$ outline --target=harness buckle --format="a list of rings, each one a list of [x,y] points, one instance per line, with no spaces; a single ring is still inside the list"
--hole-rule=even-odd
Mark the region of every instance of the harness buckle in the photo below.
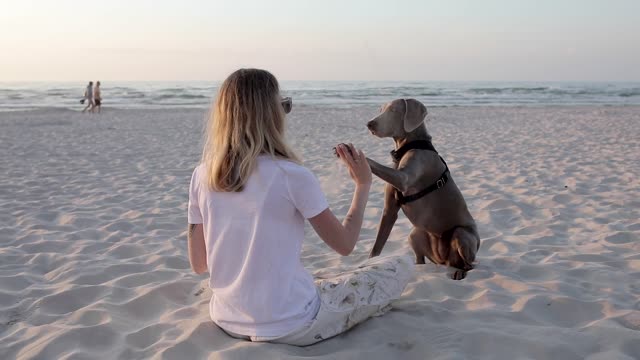
[[[444,187],[445,183],[443,179],[439,179],[436,183],[437,189],[441,189],[440,188]]]

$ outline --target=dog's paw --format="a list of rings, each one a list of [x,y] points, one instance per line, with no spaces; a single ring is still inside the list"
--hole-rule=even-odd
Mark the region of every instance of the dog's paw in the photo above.
[[[339,153],[337,151],[337,147],[343,145],[344,145],[347,151],[353,156],[354,156],[353,152],[352,152],[351,148],[344,143],[340,143],[335,147],[333,147],[333,151],[334,155],[335,156],[339,158]]]
[[[451,278],[454,280],[461,280],[465,278],[468,271],[457,269],[451,274]]]

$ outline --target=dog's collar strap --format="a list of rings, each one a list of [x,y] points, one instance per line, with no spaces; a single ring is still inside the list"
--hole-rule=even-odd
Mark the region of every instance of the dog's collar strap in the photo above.
[[[417,140],[408,143],[395,150],[393,150],[390,152],[395,162],[399,162],[406,153],[411,150],[416,149],[425,150],[429,150],[437,153],[437,152],[433,145],[430,141],[424,140]]]
[[[449,169],[446,163],[442,157],[439,158],[445,166],[445,169],[441,175],[436,181],[419,192],[411,195],[405,196],[399,191],[397,191],[397,199],[400,205],[403,205],[417,200],[425,196],[430,193],[439,189],[445,186],[449,179]]]

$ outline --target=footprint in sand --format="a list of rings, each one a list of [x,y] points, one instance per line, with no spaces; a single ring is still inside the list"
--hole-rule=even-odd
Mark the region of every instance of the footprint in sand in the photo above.
[[[617,232],[614,234],[610,235],[605,238],[605,241],[615,244],[624,244],[636,241],[638,236],[633,233],[629,232]]]

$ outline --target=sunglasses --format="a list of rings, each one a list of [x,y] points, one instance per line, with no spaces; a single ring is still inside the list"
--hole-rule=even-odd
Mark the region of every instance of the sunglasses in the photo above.
[[[285,97],[281,99],[281,104],[284,110],[285,114],[287,114],[291,112],[292,108],[292,98],[290,97]]]

